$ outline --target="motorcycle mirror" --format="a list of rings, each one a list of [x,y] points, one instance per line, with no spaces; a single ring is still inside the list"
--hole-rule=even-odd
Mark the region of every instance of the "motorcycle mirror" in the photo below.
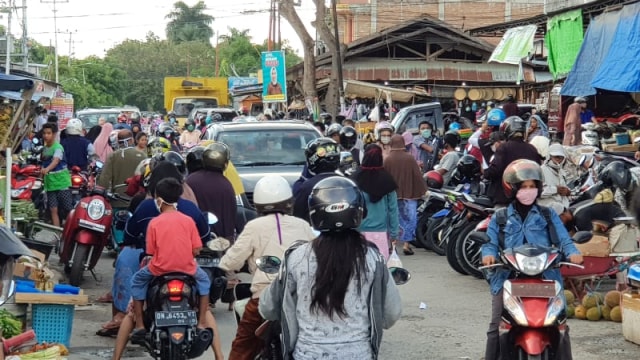
[[[487,233],[478,231],[473,231],[469,234],[469,238],[473,241],[480,244],[486,244],[490,242],[490,239]]]
[[[274,274],[278,273],[281,265],[281,261],[278,257],[272,256],[264,256],[256,259],[256,264],[259,269],[264,272],[268,274]]]
[[[217,237],[207,243],[207,247],[211,250],[216,251],[224,251],[228,249],[231,245],[230,241],[226,239],[221,237]]]
[[[206,215],[208,222],[209,225],[213,225],[217,223],[218,221],[218,219],[216,215],[210,212],[206,212]]]
[[[104,165],[105,164],[101,161],[96,161],[95,164],[97,169],[102,169]]]
[[[573,237],[573,241],[578,244],[583,244],[591,240],[593,234],[589,231],[577,231]]]
[[[403,268],[397,267],[391,267],[389,270],[394,281],[396,285],[401,285],[406,283],[411,279],[411,275],[409,271]]]

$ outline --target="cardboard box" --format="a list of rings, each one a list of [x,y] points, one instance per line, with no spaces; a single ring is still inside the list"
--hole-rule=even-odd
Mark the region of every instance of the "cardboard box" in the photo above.
[[[621,306],[622,316],[622,329],[623,335],[626,340],[640,345],[640,294],[623,293],[622,298]]]
[[[609,241],[607,236],[603,235],[598,235],[594,234],[592,238],[589,242],[582,244],[576,244],[576,246],[583,256],[602,257],[608,257],[610,253],[610,246]]]
[[[33,268],[24,265],[24,264],[19,263],[15,265],[13,275],[15,277],[28,279],[35,280],[35,278],[33,275]],[[45,261],[45,255],[42,253],[35,250],[31,250],[35,257],[39,259],[43,264]],[[51,270],[46,269],[49,271]]]

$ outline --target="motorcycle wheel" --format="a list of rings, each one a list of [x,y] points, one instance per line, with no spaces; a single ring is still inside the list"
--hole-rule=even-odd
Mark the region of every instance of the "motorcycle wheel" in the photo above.
[[[159,360],[182,360],[187,359],[186,355],[181,349],[179,345],[172,344],[169,339],[169,343],[163,346],[163,350],[160,355]]]
[[[519,348],[518,351],[518,355],[517,359],[520,360],[551,360],[551,358],[550,353],[548,348],[544,350],[541,354],[535,355],[527,354],[523,349]]]
[[[425,244],[428,244],[430,249],[437,254],[441,256],[445,256],[446,243],[442,237],[443,232],[446,228],[449,223],[450,219],[446,218],[438,219],[430,219],[428,225],[426,237],[424,238]]]
[[[69,272],[69,283],[70,285],[78,287],[81,283],[84,270],[84,264],[86,263],[90,250],[90,246],[85,244],[76,244],[76,250],[74,256],[72,265]]]
[[[426,239],[429,234],[427,230],[431,221],[431,217],[424,213],[421,213],[417,223],[416,230],[416,242],[422,247],[428,250],[433,250],[431,242]]]
[[[461,268],[470,275],[480,279],[484,278],[483,272],[477,268],[481,265],[481,260],[480,245],[469,239],[469,235],[475,228],[480,221],[472,221],[461,230],[456,241],[456,248],[455,250],[457,261]]]
[[[458,241],[458,235],[460,234],[460,230],[466,227],[468,222],[465,220],[461,220],[464,221],[457,224],[451,224],[451,226],[457,225],[457,229],[452,229],[448,236],[448,239],[446,239],[446,254],[447,260],[452,269],[459,273],[463,275],[469,275],[460,265],[457,260],[456,255],[456,245]]]

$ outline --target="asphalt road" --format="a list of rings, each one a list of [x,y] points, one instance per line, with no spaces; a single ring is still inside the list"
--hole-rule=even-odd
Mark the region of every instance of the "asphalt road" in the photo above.
[[[490,314],[490,297],[487,284],[481,280],[459,275],[449,268],[445,258],[418,248],[414,256],[401,256],[404,266],[413,273],[410,282],[400,287],[403,304],[403,315],[393,328],[385,331],[381,350],[380,359],[482,359],[484,351],[485,334]],[[627,360],[640,358],[640,346],[623,340],[621,324],[605,321],[593,322],[570,319],[574,360]],[[100,324],[110,319],[111,306],[106,304],[94,304],[76,308],[70,359],[98,359],[111,357],[114,340],[94,335]],[[98,283],[86,273],[83,287],[92,301],[111,286],[112,266],[113,258],[105,253],[98,266],[97,272],[102,281]],[[226,304],[221,304],[213,310],[220,329],[224,353],[228,354],[236,328],[233,314],[227,310]],[[140,347],[130,346],[125,355],[127,359],[151,359]],[[201,358],[213,359],[210,351]],[[610,287],[614,283],[603,283],[604,288]],[[426,309],[420,309],[421,302],[426,305]]]

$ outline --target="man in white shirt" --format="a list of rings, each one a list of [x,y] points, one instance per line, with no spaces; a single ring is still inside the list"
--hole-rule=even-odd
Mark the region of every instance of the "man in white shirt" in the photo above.
[[[39,113],[37,113],[37,116],[35,120],[35,132],[38,133],[42,130],[42,126],[47,122],[47,110],[44,108],[38,108]]]

